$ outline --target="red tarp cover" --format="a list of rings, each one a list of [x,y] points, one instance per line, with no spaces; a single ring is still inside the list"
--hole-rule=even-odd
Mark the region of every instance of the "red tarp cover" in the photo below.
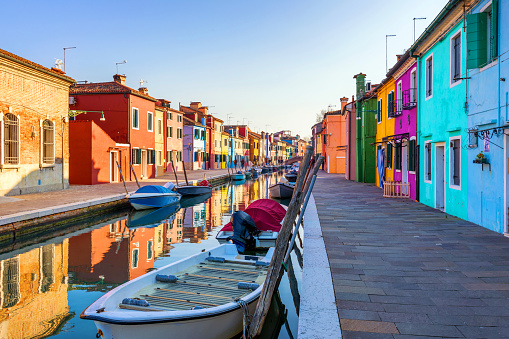
[[[281,227],[281,223],[287,211],[277,202],[273,200],[269,199],[259,199],[250,204],[244,211],[245,212],[252,217],[254,221],[257,228],[263,231],[268,231],[279,232]],[[230,221],[220,231],[233,231],[232,225]]]

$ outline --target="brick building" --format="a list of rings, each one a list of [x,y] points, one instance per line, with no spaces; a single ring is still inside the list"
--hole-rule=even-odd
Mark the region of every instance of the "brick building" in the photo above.
[[[68,144],[68,130],[66,126],[68,111],[68,100],[69,88],[74,80],[57,69],[50,69],[1,49],[0,51],[0,195],[13,195],[54,190],[67,188],[69,184],[69,176],[68,163],[69,159]]]

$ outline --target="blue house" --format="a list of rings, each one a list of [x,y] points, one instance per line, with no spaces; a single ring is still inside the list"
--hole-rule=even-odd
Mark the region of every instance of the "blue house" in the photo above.
[[[418,89],[417,136],[419,147],[419,201],[427,205],[464,219],[468,219],[468,171],[469,167],[468,154],[468,135],[467,131],[468,121],[466,103],[467,99],[466,52],[466,35],[463,29],[465,23],[463,9],[465,4],[467,8],[477,1],[450,0],[411,48],[411,56],[417,58],[418,70]]]
[[[183,157],[186,169],[190,170],[205,169],[205,165],[206,161],[205,157],[206,143],[205,145],[206,133],[206,127],[199,123],[186,117],[183,117],[183,131],[184,135],[183,140]]]
[[[466,27],[466,71],[465,75],[468,91],[468,95],[466,104],[468,121],[468,144],[464,143],[468,150],[468,220],[500,233],[508,232],[508,161],[509,139],[506,134],[509,127],[509,114],[508,110],[509,94],[509,64],[508,60],[509,42],[509,0],[484,0],[477,3],[467,18]]]

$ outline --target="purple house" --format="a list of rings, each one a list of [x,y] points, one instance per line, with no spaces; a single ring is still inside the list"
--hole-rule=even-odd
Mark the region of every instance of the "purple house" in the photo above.
[[[400,154],[395,155],[395,161],[400,161],[401,165],[394,172],[394,180],[410,184],[410,198],[417,201],[418,193],[417,152],[417,144],[416,140],[417,128],[417,67],[416,60],[410,56],[409,50],[406,53],[398,57],[398,61],[390,70],[387,75],[388,77],[392,76],[395,80],[395,138],[401,141]]]

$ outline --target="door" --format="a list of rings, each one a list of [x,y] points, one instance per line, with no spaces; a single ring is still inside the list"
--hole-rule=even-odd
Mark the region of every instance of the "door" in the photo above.
[[[406,144],[402,144],[401,151],[401,163],[402,179],[402,183],[407,183],[408,181],[408,141]]]
[[[117,165],[118,159],[118,152],[116,151],[111,151],[110,154],[110,182],[118,182],[118,169]]]
[[[147,150],[141,150],[142,153],[140,154],[142,155],[141,160],[141,176],[142,178],[146,178],[147,176],[147,171],[148,155]]]
[[[435,148],[435,208],[439,209],[443,211],[445,210],[445,145],[437,145]]]

